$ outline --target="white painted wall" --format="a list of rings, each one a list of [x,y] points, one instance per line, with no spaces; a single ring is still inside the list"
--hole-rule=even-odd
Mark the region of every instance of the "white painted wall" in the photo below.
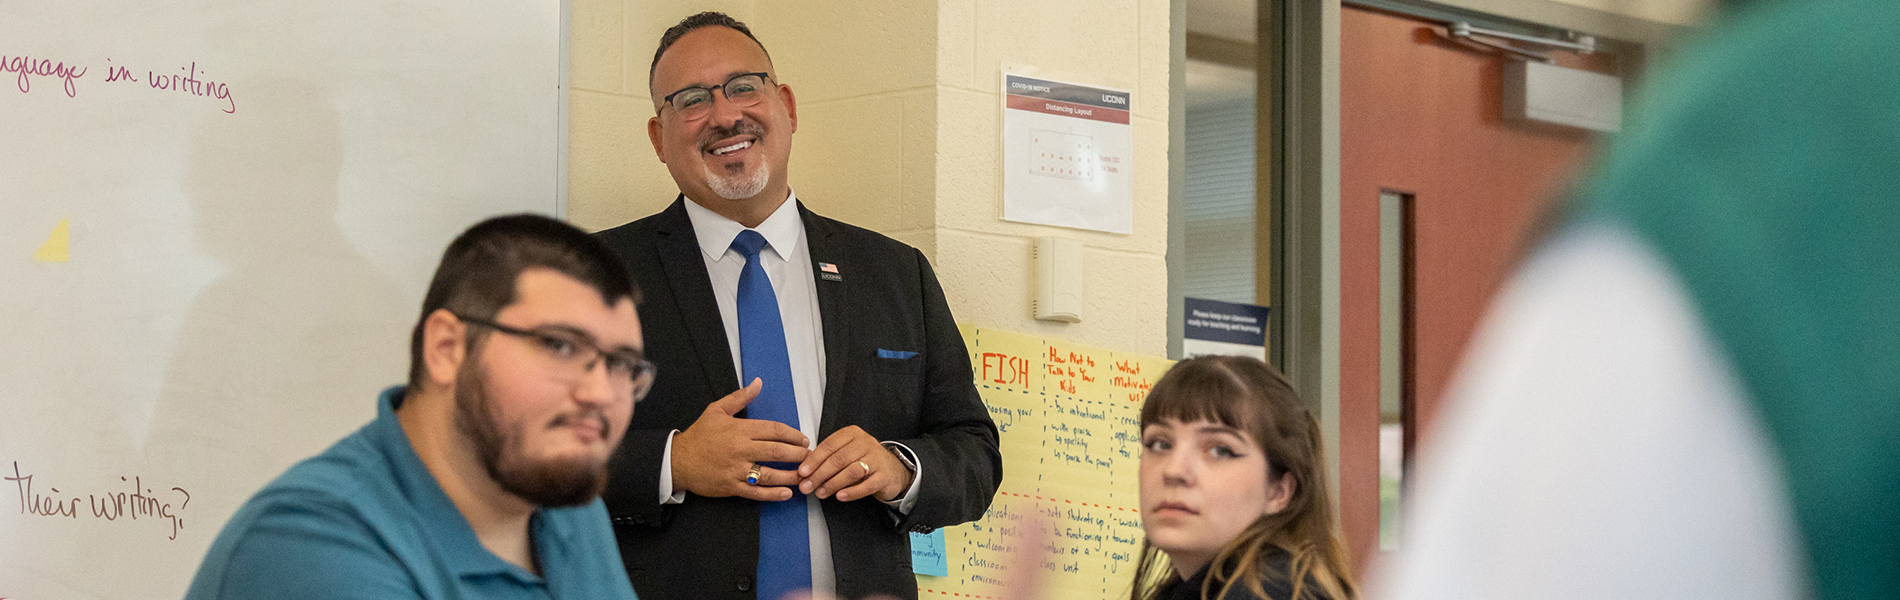
[[[1566,4],[1653,21],[1685,26],[1697,24],[1714,8],[1715,0],[1547,0]]]

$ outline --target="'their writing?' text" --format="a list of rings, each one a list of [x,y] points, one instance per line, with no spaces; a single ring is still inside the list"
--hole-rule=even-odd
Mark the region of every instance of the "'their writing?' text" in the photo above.
[[[33,474],[24,474],[15,460],[12,464],[13,475],[0,478],[15,483],[18,496],[19,514],[25,516],[70,519],[85,517],[115,521],[155,520],[169,526],[169,540],[176,540],[179,532],[185,525],[183,514],[190,501],[190,494],[180,486],[157,492],[144,486],[142,477],[119,477],[120,481],[130,485],[129,491],[107,489],[101,494],[87,494],[83,499],[76,494],[65,494],[50,485],[36,488]]]

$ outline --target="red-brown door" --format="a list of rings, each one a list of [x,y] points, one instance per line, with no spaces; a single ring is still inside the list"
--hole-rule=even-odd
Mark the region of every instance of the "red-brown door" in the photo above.
[[[1520,250],[1591,147],[1592,136],[1581,131],[1528,127],[1503,121],[1501,105],[1505,56],[1446,41],[1441,25],[1382,12],[1348,7],[1342,14],[1341,91],[1341,482],[1341,519],[1357,566],[1375,559],[1379,532],[1378,430],[1380,425],[1380,193],[1405,195],[1405,261],[1404,326],[1403,395],[1408,398],[1410,439],[1427,440],[1446,383],[1491,296],[1507,275]],[[1606,56],[1583,57],[1554,52],[1559,65],[1609,72]]]

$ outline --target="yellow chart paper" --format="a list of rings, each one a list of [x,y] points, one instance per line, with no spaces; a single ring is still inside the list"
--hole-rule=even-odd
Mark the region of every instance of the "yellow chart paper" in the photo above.
[[[1172,362],[1163,358],[1112,351],[1046,338],[965,325],[960,327],[970,353],[977,387],[999,429],[1005,477],[986,517],[976,522],[945,529],[950,574],[944,577],[919,576],[920,598],[997,598],[1004,583],[1025,579],[1005,555],[1037,518],[1051,529],[1042,550],[1026,549],[1038,556],[1043,586],[1039,598],[1097,600],[1126,596],[1142,538],[1137,493],[1137,465],[1140,447],[1137,416],[1148,391]]]

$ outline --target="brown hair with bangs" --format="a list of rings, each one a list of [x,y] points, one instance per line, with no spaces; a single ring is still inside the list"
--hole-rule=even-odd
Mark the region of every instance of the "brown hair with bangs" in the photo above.
[[[1244,357],[1211,356],[1186,359],[1172,367],[1151,390],[1140,413],[1141,428],[1165,420],[1216,422],[1248,433],[1268,458],[1268,482],[1287,476],[1294,477],[1292,495],[1283,511],[1259,517],[1219,551],[1209,565],[1200,596],[1204,600],[1224,597],[1237,583],[1263,599],[1265,578],[1287,578],[1294,599],[1318,597],[1306,585],[1317,585],[1325,596],[1338,600],[1351,600],[1357,597],[1332,506],[1329,484],[1322,470],[1325,463],[1319,424],[1279,371],[1258,360]],[[1144,540],[1130,600],[1153,600],[1163,590],[1179,583],[1182,578],[1165,564],[1165,554]],[[1274,547],[1291,556],[1289,573],[1266,573],[1262,563]]]

